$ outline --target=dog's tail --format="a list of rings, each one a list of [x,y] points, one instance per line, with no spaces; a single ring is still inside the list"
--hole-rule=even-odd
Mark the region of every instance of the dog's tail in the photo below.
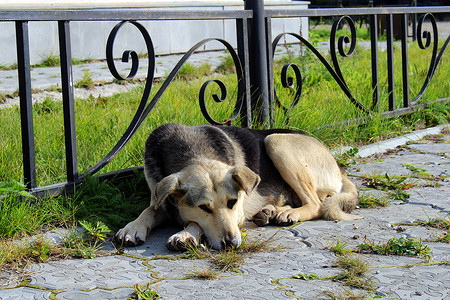
[[[329,220],[354,220],[361,219],[362,217],[350,214],[356,207],[359,201],[359,198],[357,188],[344,172],[342,172],[342,182],[343,184],[340,192],[335,194],[331,196],[326,197],[322,205],[322,218]]]

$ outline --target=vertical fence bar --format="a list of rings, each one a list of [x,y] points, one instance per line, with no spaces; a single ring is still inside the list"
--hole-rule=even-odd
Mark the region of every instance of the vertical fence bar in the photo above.
[[[248,29],[248,19],[236,19],[237,39],[237,45],[238,55],[241,62],[244,74],[243,82],[239,82],[238,84],[243,95],[238,95],[238,97],[243,97],[242,101],[243,101],[240,114],[242,127],[251,128],[252,124],[251,102],[250,83],[250,76],[249,78],[250,70],[249,66]]]
[[[72,61],[71,51],[70,32],[69,21],[58,21],[61,68],[62,94],[63,100],[64,122],[66,159],[67,175],[67,181],[72,182],[78,178],[77,151],[76,140],[75,120],[74,103],[73,84]]]
[[[245,10],[253,10],[253,16],[249,30],[250,33],[249,38],[250,43],[249,47],[250,53],[249,61],[250,65],[250,77],[252,100],[252,110],[258,124],[266,126],[269,116],[269,95],[267,63],[266,38],[264,16],[264,0],[245,0]]]
[[[394,53],[393,44],[393,16],[394,15],[390,14],[386,16],[386,20],[387,50],[387,67],[388,83],[389,105],[389,110],[391,111],[395,109],[395,92],[394,69],[394,60],[393,51]]]
[[[267,53],[267,60],[266,64],[267,68],[268,76],[269,107],[270,125],[273,126],[275,121],[275,116],[274,93],[274,73],[273,69],[272,36],[272,32],[271,17],[267,17],[265,20],[266,41],[267,41],[266,49]]]
[[[377,15],[370,15],[369,18],[370,27],[371,45],[371,53],[372,79],[373,101],[372,108],[379,111],[380,107],[379,98],[379,83],[378,60],[378,28]]]
[[[402,65],[403,99],[403,107],[409,107],[410,103],[409,90],[409,70],[408,53],[407,36],[408,20],[408,16],[405,14],[401,14],[401,37],[402,59]]]
[[[31,75],[30,72],[30,52],[29,43],[28,22],[24,21],[16,21],[16,39],[17,53],[18,69],[19,89],[21,124],[22,146],[23,156],[24,182],[29,190],[36,187],[36,175],[35,152],[34,133],[32,107]]]

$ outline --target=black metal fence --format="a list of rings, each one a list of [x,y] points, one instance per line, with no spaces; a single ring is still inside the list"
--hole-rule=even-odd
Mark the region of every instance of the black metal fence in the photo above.
[[[106,46],[106,59],[112,75],[119,80],[132,79],[136,74],[139,58],[135,51],[128,50],[123,53],[122,61],[126,62],[131,59],[132,69],[126,78],[122,77],[116,69],[113,56],[113,48],[116,34],[126,22],[134,25],[143,35],[147,49],[149,66],[143,95],[137,111],[123,136],[104,158],[88,170],[88,174],[95,174],[105,166],[129,141],[155,106],[182,66],[196,50],[213,40],[222,43],[232,56],[236,69],[238,88],[237,100],[232,115],[226,120],[215,121],[209,114],[205,105],[204,92],[209,83],[220,86],[221,95],[214,95],[214,100],[220,102],[226,98],[226,87],[220,80],[212,80],[205,82],[200,92],[200,108],[207,121],[214,124],[227,124],[239,117],[244,127],[251,127],[253,119],[262,124],[270,125],[274,120],[273,107],[281,104],[276,98],[273,76],[273,51],[284,35],[292,37],[309,49],[325,66],[353,105],[369,117],[372,112],[379,112],[380,104],[378,54],[377,45],[379,17],[386,20],[387,40],[389,110],[381,114],[388,116],[403,114],[419,108],[426,104],[416,105],[432,79],[437,66],[450,41],[448,36],[438,54],[438,31],[434,14],[449,14],[450,7],[412,7],[282,10],[265,10],[263,0],[246,0],[244,10],[222,11],[190,11],[154,10],[145,8],[133,9],[17,10],[0,10],[0,21],[15,21],[19,82],[24,180],[30,190],[39,195],[59,193],[82,181],[84,175],[79,173],[77,159],[77,144],[75,131],[74,94],[73,86],[70,24],[74,21],[118,21],[109,36]],[[58,21],[64,120],[67,176],[67,181],[43,187],[37,187],[32,105],[29,38],[28,21]],[[188,51],[169,74],[153,98],[149,99],[155,68],[155,56],[152,40],[146,29],[139,22],[143,20],[203,20],[207,19],[235,20],[237,44],[237,51],[225,40],[212,38],[200,41]],[[337,55],[348,56],[354,51],[356,43],[354,16],[368,16],[371,36],[373,104],[368,108],[354,97],[341,72]],[[304,37],[296,33],[283,33],[272,39],[271,32],[272,18],[313,17],[335,17],[330,39],[330,50],[332,64]],[[420,15],[417,26],[417,42],[422,49],[432,46],[432,56],[429,68],[421,90],[417,95],[410,95],[407,37],[408,38],[408,15]],[[402,107],[395,109],[393,54],[393,15],[401,16],[402,80],[403,84]],[[296,82],[296,94],[291,105],[284,110],[288,111],[296,106],[301,96],[302,81],[299,68],[294,64],[287,64],[281,73],[283,86],[288,86]],[[341,23],[347,23],[352,35],[340,37],[336,42],[336,32]],[[430,21],[432,26],[432,32],[421,30],[424,19]],[[131,170],[121,170],[113,174],[117,176],[129,174]],[[293,69],[296,79],[287,77],[288,68]],[[106,178],[112,174],[101,174]],[[344,44],[350,45],[347,51]]]

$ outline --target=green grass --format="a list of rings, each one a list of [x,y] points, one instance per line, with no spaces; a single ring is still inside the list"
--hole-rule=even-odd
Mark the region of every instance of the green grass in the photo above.
[[[424,259],[429,259],[430,257],[431,250],[428,245],[424,245],[421,240],[413,239],[406,239],[402,237],[398,239],[394,238],[390,239],[387,243],[379,243],[369,242],[358,245],[358,249],[363,253],[371,253],[383,255],[398,255],[415,256],[420,257]]]
[[[34,234],[57,227],[72,228],[77,225],[90,224],[94,233],[102,224],[114,231],[136,217],[149,203],[147,186],[142,174],[137,174],[135,179],[115,185],[109,182],[99,182],[97,178],[91,177],[71,195],[37,201],[25,194],[19,199],[18,194],[24,193],[24,186],[16,183],[23,181],[20,120],[19,107],[0,109],[0,193],[6,195],[0,208],[0,229],[1,245],[0,250],[8,260],[2,263],[1,268],[27,259],[19,257],[30,250],[21,249],[10,254],[11,240]],[[304,79],[302,98],[298,106],[290,112],[290,122],[280,109],[275,110],[276,119],[274,127],[287,127],[312,133],[329,146],[349,145],[355,149],[360,145],[395,136],[415,129],[450,121],[449,104],[434,104],[428,109],[398,118],[382,119],[375,113],[369,123],[362,125],[352,124],[348,126],[339,125],[323,127],[328,124],[337,124],[344,120],[361,116],[360,112],[352,106],[320,63],[309,53],[304,57],[295,60],[301,69]],[[218,88],[213,82],[207,89],[207,108],[216,120],[225,120],[231,115],[236,101],[237,85],[235,76],[227,71],[211,74],[211,67],[206,64],[199,68],[186,65],[180,73],[179,80],[173,81],[145,122],[128,144],[101,172],[108,172],[142,164],[143,146],[148,135],[153,129],[162,124],[174,121],[189,125],[206,123],[198,105],[198,95],[201,85],[209,78],[221,79],[228,88],[228,99],[222,103],[215,103],[210,95],[220,93]],[[128,93],[123,93],[110,97],[101,97],[75,100],[75,109],[78,161],[78,167],[81,172],[87,170],[105,155],[122,135],[138,107],[144,88],[140,86]],[[65,157],[62,103],[46,97],[43,102],[34,105],[33,116],[35,131],[37,182],[39,186],[65,181]],[[364,105],[370,106],[371,100],[370,75],[370,57],[367,51],[357,48],[354,56],[341,60],[341,67],[348,84],[355,95]],[[415,94],[418,90],[426,72],[429,53],[411,45],[409,52],[411,94]],[[422,101],[429,101],[448,96],[450,71],[448,55],[444,55],[444,60],[436,71],[435,77]],[[247,250],[237,250],[214,258],[214,263],[221,270],[237,268],[243,257],[252,251],[261,251],[261,243],[257,242],[253,245],[245,244]],[[96,255],[96,245],[72,235],[72,241],[75,245],[70,254],[85,257]],[[281,88],[279,74],[283,61],[275,63],[276,92],[285,106],[289,106],[294,91]],[[43,240],[41,250],[33,250],[41,258],[69,254],[59,250],[49,250]],[[380,73],[382,108],[386,109],[386,76]],[[346,154],[339,160],[344,164],[348,164],[355,151]],[[161,83],[154,83],[150,98],[161,87]],[[385,62],[384,55],[380,55],[381,71]],[[396,81],[401,79],[399,68],[396,72]],[[401,96],[401,88],[397,88],[396,94]],[[201,77],[202,74],[209,74],[208,78]],[[233,123],[239,126],[239,119]],[[389,178],[391,184],[396,178]],[[398,48],[395,53],[398,61]]]
[[[415,129],[449,121],[449,105],[434,105],[430,108],[411,115],[389,119],[381,119],[376,114],[368,124],[360,125],[322,127],[327,124],[336,124],[341,121],[362,116],[360,112],[351,105],[324,67],[311,54],[295,60],[300,66],[304,78],[302,98],[297,107],[290,112],[289,128],[302,130],[312,133],[329,146],[348,145],[354,147],[394,136]],[[136,110],[143,91],[143,87],[138,87],[131,92],[119,94],[111,97],[90,98],[76,101],[75,108],[78,160],[79,171],[87,170],[105,155],[122,135]],[[207,80],[195,78],[187,82],[183,80],[175,80],[170,86],[145,122],[128,144],[103,171],[107,172],[142,164],[142,156],[143,146],[147,136],[152,130],[161,124],[174,121],[189,125],[201,124],[205,122],[198,105],[198,95],[201,85]],[[65,159],[62,104],[49,98],[42,104],[36,104],[33,114],[35,129],[36,156],[38,185],[50,184],[65,180]],[[0,109],[0,181],[22,181],[21,145],[19,108]],[[367,51],[357,48],[355,55],[342,60],[342,69],[348,84],[357,98],[367,106],[371,104],[371,94],[369,70],[370,58]],[[228,89],[228,99],[222,103],[215,103],[210,96],[215,93],[219,93],[218,87],[213,83],[208,86],[207,107],[214,118],[218,120],[226,120],[232,113],[237,90],[235,76],[231,74],[216,74],[208,76],[223,80]],[[447,96],[446,91],[450,90],[449,81],[444,79],[450,77],[448,55],[444,55],[444,60],[437,69],[434,80],[422,101],[428,101]],[[427,52],[410,46],[411,84],[412,94],[417,91],[420,83],[418,74],[423,74],[427,68],[426,62]],[[293,90],[280,88],[279,76],[275,75],[276,91],[284,105],[289,106]],[[209,66],[194,68],[187,63],[179,74],[188,77],[202,73],[201,69],[209,70]],[[276,118],[274,127],[286,127],[286,117],[281,110],[275,110]],[[385,77],[381,72],[380,77],[383,107],[386,107]],[[153,84],[152,97],[162,84]],[[282,62],[278,62],[275,67],[277,74],[281,69]],[[401,76],[397,75],[398,87]],[[239,126],[239,119],[233,123]],[[380,63],[384,63],[380,53]]]
[[[358,206],[361,208],[370,208],[385,207],[389,205],[389,202],[379,197],[377,197],[371,196],[364,193],[362,194],[361,194],[359,198],[359,202]]]
[[[206,268],[202,270],[196,269],[187,273],[188,277],[192,278],[207,279],[217,279],[221,272],[232,271],[237,271],[243,262],[245,257],[253,253],[278,250],[278,248],[271,247],[270,244],[274,239],[276,233],[267,239],[255,239],[251,241],[248,239],[244,231],[242,234],[242,241],[241,246],[218,251],[211,251],[207,248],[203,246],[196,247],[190,244],[186,245],[186,251],[189,258],[194,259],[207,259],[212,263],[212,268]]]
[[[149,284],[146,285],[141,287],[139,284],[137,284],[133,286],[134,291],[133,295],[130,299],[144,300],[148,300],[159,299],[160,297],[156,290],[157,287],[154,288],[156,289],[152,289]]]

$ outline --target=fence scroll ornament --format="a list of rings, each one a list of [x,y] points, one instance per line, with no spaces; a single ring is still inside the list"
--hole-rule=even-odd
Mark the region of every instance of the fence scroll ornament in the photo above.
[[[220,43],[232,57],[236,71],[237,87],[237,97],[229,97],[226,84],[218,79],[207,79],[199,90],[199,108],[207,122],[218,125],[227,125],[239,119],[243,126],[252,126],[253,117],[262,124],[273,124],[273,110],[276,106],[289,117],[289,113],[301,102],[304,75],[298,65],[292,62],[283,65],[280,76],[282,87],[293,90],[293,99],[283,99],[282,103],[273,87],[273,64],[275,49],[282,38],[289,37],[306,47],[328,71],[353,106],[363,114],[362,120],[378,113],[384,116],[403,114],[427,105],[419,102],[426,91],[450,42],[449,35],[438,51],[438,31],[434,14],[450,14],[450,7],[406,7],[342,9],[305,9],[301,10],[265,9],[263,0],[245,0],[244,10],[203,11],[155,10],[150,8],[134,9],[105,9],[91,10],[87,9],[11,10],[0,10],[0,22],[15,22],[19,80],[24,180],[28,188],[38,195],[58,194],[83,181],[83,175],[78,173],[75,126],[75,116],[73,91],[70,34],[70,21],[117,21],[109,35],[106,45],[106,62],[111,73],[117,80],[130,80],[136,77],[140,61],[137,51],[123,50],[121,61],[131,65],[129,73],[125,75],[118,74],[113,54],[117,35],[126,26],[133,26],[139,31],[145,42],[148,64],[142,96],[131,121],[119,140],[110,151],[85,173],[96,174],[114,158],[128,143],[158,103],[182,67],[194,53],[208,43]],[[60,47],[67,173],[67,181],[41,187],[36,187],[36,171],[30,66],[30,54],[28,25],[29,21],[57,21]],[[152,39],[145,27],[136,20],[145,21],[170,20],[224,20],[235,21],[237,50],[226,41],[219,38],[208,38],[200,41],[185,53],[162,83],[158,90],[152,94],[156,65],[156,57]],[[369,16],[371,37],[373,103],[369,106],[355,97],[345,79],[339,61],[354,54],[357,42],[355,26],[352,16]],[[331,31],[328,59],[304,37],[297,33],[285,32],[278,35],[270,42],[273,18],[301,18],[310,16],[336,18]],[[415,24],[419,49],[431,49],[431,57],[425,79],[418,93],[410,101],[407,43],[408,17],[412,14],[423,14]],[[389,111],[379,112],[377,37],[377,20],[381,18],[386,18],[389,30],[387,37]],[[403,105],[395,105],[394,85],[392,21],[395,14],[402,19],[401,47],[402,59]],[[231,113],[223,120],[215,120],[208,107],[231,100],[236,102],[230,104]],[[131,170],[119,170],[114,172],[98,175],[106,178],[129,175]],[[343,25],[350,27],[350,35],[339,36],[338,29]],[[424,30],[425,21],[431,23],[431,30]],[[217,94],[210,95],[213,87],[218,90]],[[449,99],[438,99],[441,103]]]
[[[210,38],[202,40],[193,46],[180,60],[172,70],[163,83],[153,98],[149,101],[151,91],[154,78],[155,66],[155,54],[151,38],[147,30],[139,23],[135,21],[122,21],[113,28],[107,40],[106,52],[107,64],[112,75],[118,80],[130,80],[134,78],[139,67],[139,59],[138,55],[135,51],[129,50],[124,51],[122,57],[121,61],[127,63],[131,57],[131,69],[129,74],[125,77],[121,76],[115,67],[115,63],[113,55],[113,48],[116,36],[121,27],[128,23],[134,25],[140,32],[144,39],[148,56],[148,67],[143,94],[136,112],[133,118],[125,132],[117,143],[110,151],[110,152],[86,172],[89,174],[95,174],[110,162],[126,145],[143,123],[163,95],[182,67],[193,54],[197,50],[209,42],[215,41],[223,44],[231,56],[235,66],[238,85],[238,96],[233,113],[230,117],[223,121],[216,121],[210,114],[207,109],[205,96],[208,85],[214,83],[219,86],[221,95],[213,94],[212,97],[216,103],[223,102],[227,99],[227,90],[225,84],[221,81],[217,79],[207,81],[203,84],[199,93],[199,103],[201,111],[206,120],[212,124],[219,125],[231,124],[232,121],[238,117],[242,106],[243,96],[243,69],[239,58],[234,49],[229,43],[222,39]]]
[[[327,60],[310,42],[300,35],[295,33],[280,33],[274,40],[272,44],[272,54],[275,55],[275,50],[281,39],[285,36],[291,36],[297,39],[300,43],[304,45],[316,56],[329,72],[353,105],[365,114],[368,115],[376,112],[367,108],[355,98],[346,82],[341,70],[337,56],[348,57],[353,54],[356,46],[356,31],[353,19],[349,16],[342,16],[335,21],[332,26],[329,45],[332,66]],[[418,44],[421,49],[425,49],[429,48],[433,39],[432,55],[427,75],[421,89],[411,102],[410,106],[415,105],[423,95],[427,88],[442,57],[450,41],[450,36],[448,36],[438,55],[438,32],[435,18],[432,14],[427,13],[418,20],[417,28],[417,38]],[[275,104],[287,113],[295,107],[299,103],[301,96],[303,79],[299,67],[294,63],[288,63],[283,66],[280,76],[283,88],[291,88],[295,89],[295,94],[292,103],[289,107],[285,107],[280,101],[275,90]],[[341,26],[343,22],[348,24],[350,32],[350,37],[346,35],[339,37],[336,44],[337,31]],[[425,19],[430,19],[432,26],[432,34],[428,31],[422,31],[423,23]],[[292,69],[294,73],[294,77],[288,77],[288,69]],[[348,45],[348,51],[344,45]],[[422,40],[425,39],[425,44]],[[295,88],[294,81],[296,82]]]

